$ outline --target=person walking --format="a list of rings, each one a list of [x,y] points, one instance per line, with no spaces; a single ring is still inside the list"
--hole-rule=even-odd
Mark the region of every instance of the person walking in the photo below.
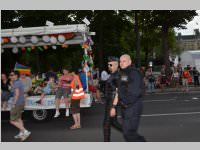
[[[122,132],[122,127],[120,123],[118,122],[117,117],[117,106],[118,100],[116,100],[117,96],[117,92],[119,76],[118,68],[119,64],[119,59],[116,57],[109,57],[108,60],[108,68],[111,74],[110,75],[110,76],[106,82],[105,91],[105,99],[106,97],[105,106],[105,112],[103,124],[104,136],[104,142],[110,142],[111,130],[111,125],[116,129],[121,132]],[[114,116],[113,114],[114,112]]]
[[[121,67],[120,73],[118,91],[119,102],[120,102],[122,109],[122,114],[123,124],[122,122],[123,135],[126,141],[129,142],[146,142],[145,138],[138,133],[138,129],[143,107],[142,97],[144,92],[144,83],[143,78],[140,72],[135,67],[131,65],[132,63],[130,56],[127,54],[125,54],[120,57],[120,69]]]
[[[19,140],[24,141],[30,136],[31,132],[27,130],[24,126],[24,124],[22,120],[22,113],[24,109],[25,100],[24,93],[24,86],[21,80],[19,80],[20,73],[17,71],[13,71],[15,72],[11,72],[10,76],[14,82],[13,83],[14,97],[12,103],[12,107],[10,113],[10,123],[14,126],[18,128],[20,132],[18,132],[20,133],[13,138],[17,139],[21,139]]]
[[[78,75],[74,72],[72,72],[73,79],[70,85],[71,89],[71,110],[74,122],[74,124],[69,128],[72,129],[76,129],[81,128],[80,117],[80,100],[85,97],[82,85]]]

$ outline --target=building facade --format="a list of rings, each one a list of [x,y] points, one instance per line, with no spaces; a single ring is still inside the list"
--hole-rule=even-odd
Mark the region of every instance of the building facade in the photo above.
[[[178,33],[178,36],[176,36],[176,40],[178,48],[185,51],[186,50],[196,50],[200,49],[200,34],[199,29],[195,29],[194,32],[194,34],[192,35],[181,35],[181,33]]]

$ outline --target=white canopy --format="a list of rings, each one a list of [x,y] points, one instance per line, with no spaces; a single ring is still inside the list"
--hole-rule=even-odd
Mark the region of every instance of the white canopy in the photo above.
[[[193,50],[191,51],[187,51],[183,52],[180,56],[181,60],[180,62],[182,66],[183,67],[187,67],[187,65],[190,65],[192,67],[196,67],[198,71],[199,70],[200,72],[200,50]]]
[[[18,42],[16,43],[10,43],[2,44],[1,47],[3,48],[22,47],[40,46],[49,45],[58,45],[65,44],[69,45],[74,44],[80,44],[84,43],[87,38],[87,36],[91,40],[90,36],[89,27],[84,24],[77,24],[73,25],[64,25],[50,26],[34,27],[24,28],[20,27],[15,29],[2,29],[1,32],[1,36],[2,38],[6,37],[10,38],[11,37],[18,37],[22,36],[29,37],[27,42],[23,44]],[[63,34],[65,33],[74,33],[75,35],[72,39],[68,40],[67,40],[63,43],[59,43],[59,41],[56,42],[58,43],[53,44],[49,42],[50,43],[43,42],[45,41],[39,40],[39,42],[35,44],[34,45],[31,41],[30,43],[30,36],[38,36],[56,34]]]
[[[24,28],[20,27],[15,29],[5,29],[1,30],[1,36],[4,37],[20,36],[33,35],[39,35],[52,34],[67,33],[74,32],[87,33],[89,32],[89,28],[84,24],[76,24],[74,25],[63,25],[51,26],[35,27]]]

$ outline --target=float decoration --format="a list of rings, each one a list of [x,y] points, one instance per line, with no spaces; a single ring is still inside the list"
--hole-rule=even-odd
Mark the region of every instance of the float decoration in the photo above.
[[[36,47],[41,51],[42,51],[44,50],[40,47]]]
[[[25,52],[27,50],[25,49],[27,48],[23,47],[21,48],[22,52]]]
[[[10,38],[10,41],[13,43],[17,43],[18,41],[18,39],[14,36]]]
[[[24,36],[20,36],[19,39],[20,44],[21,43],[25,43],[26,42],[26,38]]]
[[[18,48],[16,47],[15,46],[12,50],[13,53],[16,54],[18,53]]]
[[[56,50],[58,48],[56,46],[52,46],[52,49]]]
[[[20,72],[20,74],[25,74],[30,75],[31,71],[31,68],[27,66],[25,66],[21,64],[20,65],[17,61],[14,68],[14,70],[16,70]]]
[[[31,52],[31,48],[28,47],[27,50],[29,52]]]

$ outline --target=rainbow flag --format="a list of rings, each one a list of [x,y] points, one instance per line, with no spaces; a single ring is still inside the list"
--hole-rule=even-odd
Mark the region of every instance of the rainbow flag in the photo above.
[[[27,66],[22,65],[17,62],[16,63],[14,69],[15,70],[19,71],[21,75],[22,74],[26,74],[30,75],[31,73],[31,68]]]

